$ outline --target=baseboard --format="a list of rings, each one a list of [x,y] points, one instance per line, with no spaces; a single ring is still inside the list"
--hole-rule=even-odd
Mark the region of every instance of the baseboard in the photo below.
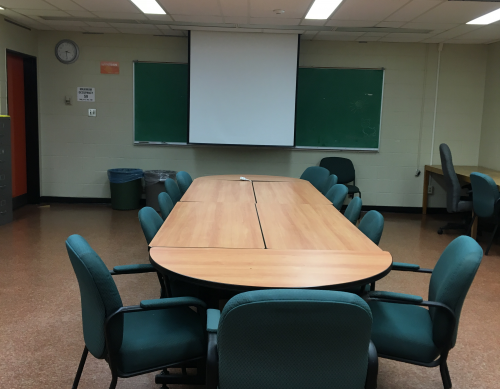
[[[47,196],[40,196],[40,203],[44,204],[45,203],[53,203],[74,204],[111,204],[111,198],[89,198],[69,197]],[[145,199],[141,199],[140,202],[141,206],[146,206]]]
[[[13,210],[16,210],[28,204],[28,195],[27,193],[25,194],[12,198],[12,204]]]

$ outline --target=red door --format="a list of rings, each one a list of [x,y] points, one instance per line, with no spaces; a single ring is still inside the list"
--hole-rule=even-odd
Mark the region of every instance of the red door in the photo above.
[[[23,195],[27,193],[27,177],[26,154],[26,139],[25,116],[24,70],[23,58],[7,52],[7,71],[8,113],[11,118],[11,142],[12,164],[12,194],[13,198]]]

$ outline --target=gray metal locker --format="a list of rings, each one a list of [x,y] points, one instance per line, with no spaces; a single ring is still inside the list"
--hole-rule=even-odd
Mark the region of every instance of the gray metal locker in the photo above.
[[[10,121],[10,117],[6,116],[0,116],[0,225],[6,224],[11,222],[13,218],[12,199],[11,154],[11,142]]]

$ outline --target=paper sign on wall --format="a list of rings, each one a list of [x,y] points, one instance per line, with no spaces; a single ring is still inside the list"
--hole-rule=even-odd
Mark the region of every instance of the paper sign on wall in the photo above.
[[[95,102],[95,88],[82,87],[78,87],[77,90],[77,101]]]
[[[101,61],[100,64],[100,73],[103,74],[119,74],[119,62]]]

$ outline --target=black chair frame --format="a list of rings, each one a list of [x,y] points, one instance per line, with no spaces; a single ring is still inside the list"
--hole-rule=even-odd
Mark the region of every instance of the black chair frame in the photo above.
[[[217,338],[217,333],[208,333],[208,344],[206,366],[206,389],[217,389],[219,382],[218,361]],[[368,367],[365,385],[365,389],[377,389],[378,367],[378,356],[375,345],[370,341],[368,352]]]
[[[449,333],[449,339],[445,342],[445,346],[440,349],[440,354],[439,358],[429,363],[425,363],[418,361],[409,360],[386,355],[382,354],[378,354],[379,357],[398,361],[410,364],[427,367],[434,367],[439,366],[444,389],[452,389],[452,384],[447,363],[448,354],[452,347],[453,341],[453,336],[456,325],[456,317],[454,311],[448,306],[442,303],[431,301],[413,302],[387,298],[374,298],[367,295],[362,297],[367,301],[376,301],[401,304],[414,305],[425,307],[433,307],[441,309],[448,314],[451,321],[451,327]],[[404,268],[398,268],[396,265],[392,270],[407,271],[421,273],[432,273],[432,269],[419,269],[411,270]]]
[[[155,378],[155,384],[161,384],[165,389],[167,384],[205,385],[206,362],[206,358],[202,357],[179,362],[172,364],[157,367],[129,374],[124,374],[117,369],[116,363],[111,356],[108,348],[111,332],[109,325],[112,319],[119,315],[136,312],[167,309],[170,307],[153,308],[143,309],[140,305],[123,307],[111,314],[106,318],[104,328],[107,354],[104,358],[109,365],[112,375],[112,380],[108,389],[115,389],[119,378],[127,378],[157,371],[162,370],[162,374],[157,374]],[[85,345],[73,384],[72,389],[77,389],[89,351]],[[206,322],[206,307],[201,305],[189,304],[189,306],[195,306],[203,321]],[[134,272],[118,273],[110,271],[111,276],[112,275],[147,273],[157,272],[153,269],[143,269]],[[182,374],[170,375],[167,368],[182,368]],[[187,375],[186,368],[197,367],[197,375]]]

